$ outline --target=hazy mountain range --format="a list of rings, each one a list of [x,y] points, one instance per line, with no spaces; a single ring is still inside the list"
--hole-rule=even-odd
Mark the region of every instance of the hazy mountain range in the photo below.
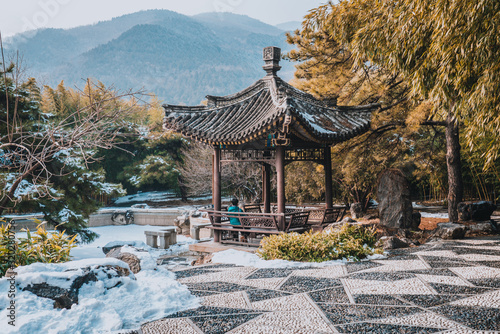
[[[62,79],[67,86],[82,87],[88,77],[123,90],[144,88],[168,103],[198,104],[207,95],[224,95],[237,92],[264,76],[262,56],[262,49],[267,46],[279,46],[285,52],[292,48],[286,43],[285,31],[300,27],[300,22],[289,22],[276,27],[245,16],[228,13],[211,13],[189,16],[166,10],[148,10],[118,17],[111,20],[69,29],[42,29],[13,36],[6,41],[7,52],[19,51],[30,76],[34,76],[41,83],[56,86]],[[287,81],[293,77],[294,65],[286,61],[282,61],[283,70],[278,74]]]

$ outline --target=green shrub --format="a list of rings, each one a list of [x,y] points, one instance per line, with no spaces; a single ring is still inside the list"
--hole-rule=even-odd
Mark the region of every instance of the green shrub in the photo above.
[[[272,235],[263,239],[257,253],[260,257],[266,260],[280,259],[292,261],[313,262],[320,262],[346,258],[348,259],[359,260],[380,251],[374,248],[377,241],[375,229],[360,226],[345,224],[339,230],[319,232],[315,233],[309,232],[302,234],[295,233]]]
[[[15,267],[26,265],[37,262],[48,263],[56,263],[69,261],[71,259],[70,254],[71,249],[76,247],[75,240],[76,236],[67,236],[64,232],[48,232],[39,224],[36,231],[32,233],[27,229],[27,238],[18,238],[13,244],[13,239],[8,237],[11,235],[11,225],[4,222],[6,221],[0,218],[0,224],[4,223],[0,228],[0,277],[4,276],[10,266]]]

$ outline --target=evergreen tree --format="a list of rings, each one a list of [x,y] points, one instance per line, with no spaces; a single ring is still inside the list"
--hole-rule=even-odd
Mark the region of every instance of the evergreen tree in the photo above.
[[[54,90],[47,87],[42,97],[34,79],[21,81],[16,65],[12,64],[0,71],[0,125],[2,132],[0,139],[0,215],[8,208],[29,209],[43,212],[47,220],[70,234],[79,233],[82,241],[89,241],[96,236],[85,229],[85,218],[99,206],[98,197],[105,194],[111,196],[124,193],[120,186],[105,183],[103,172],[98,170],[90,171],[89,167],[96,158],[97,149],[107,149],[115,147],[115,139],[122,136],[120,129],[129,125],[122,121],[132,107],[126,103],[119,103],[120,99],[131,94],[119,95],[100,84],[94,85],[89,82],[84,92],[80,93],[66,89],[62,83]]]

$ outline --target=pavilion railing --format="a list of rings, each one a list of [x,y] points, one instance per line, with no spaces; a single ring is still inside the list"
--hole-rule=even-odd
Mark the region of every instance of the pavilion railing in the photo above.
[[[226,236],[239,232],[243,234],[260,235],[264,235],[294,232],[303,232],[309,230],[310,226],[307,223],[309,216],[309,212],[305,211],[289,213],[265,213],[243,212],[233,212],[209,210],[201,210],[207,212],[212,226],[208,228],[214,229],[214,241],[219,242],[226,243],[243,244],[238,240],[231,240]],[[241,225],[230,225],[230,218],[237,218]]]

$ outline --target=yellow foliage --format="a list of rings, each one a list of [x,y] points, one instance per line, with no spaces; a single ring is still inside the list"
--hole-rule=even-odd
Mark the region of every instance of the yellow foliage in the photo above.
[[[273,235],[264,238],[256,254],[266,260],[280,259],[292,261],[315,262],[320,262],[341,259],[359,260],[380,251],[373,248],[377,242],[376,235],[376,231],[372,228],[367,228],[355,225],[344,224],[339,230],[319,232],[315,233],[309,232],[303,234],[293,233]]]
[[[33,233],[28,229],[26,229],[27,237],[16,240],[13,246],[12,241],[9,237],[12,233],[10,224],[6,224],[4,219],[0,217],[0,248],[0,255],[1,261],[0,272],[0,276],[4,275],[8,268],[7,265],[9,256],[15,260],[12,264],[14,267],[26,265],[37,262],[48,263],[56,263],[69,261],[71,259],[70,254],[71,249],[76,247],[76,235],[72,236],[66,235],[64,231],[60,232],[47,232],[41,223],[38,225],[37,230]],[[14,255],[12,253],[14,247]]]
[[[409,113],[406,119],[406,124],[409,129],[414,132],[418,131],[421,125],[424,121],[428,120],[434,109],[433,103],[429,101],[425,101],[419,105]]]

